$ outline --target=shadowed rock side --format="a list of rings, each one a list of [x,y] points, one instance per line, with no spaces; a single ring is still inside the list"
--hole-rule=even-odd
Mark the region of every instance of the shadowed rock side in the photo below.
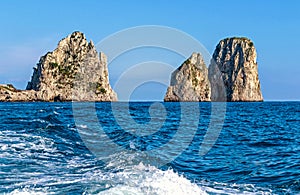
[[[93,43],[87,41],[84,34],[80,32],[75,32],[70,35],[59,42],[58,47],[52,52],[47,53],[45,56],[42,56],[34,71],[30,82],[29,82],[25,91],[12,90],[8,91],[2,87],[2,93],[0,97],[0,101],[117,101],[116,93],[113,91],[109,83],[108,76],[107,61],[106,56],[102,53],[98,54]]]
[[[202,57],[199,53],[193,53],[190,58],[185,61],[181,66],[172,73],[170,85],[167,90],[164,100],[165,102],[172,101],[210,101],[211,95],[210,84],[208,78],[208,70]]]
[[[211,84],[212,90],[212,101],[223,101],[224,95],[225,94],[225,101],[263,101],[263,99],[260,87],[260,82],[258,76],[258,69],[256,59],[256,50],[252,41],[246,38],[228,38],[220,41],[215,50],[209,68],[209,79]],[[222,93],[222,84],[225,88],[225,93]]]

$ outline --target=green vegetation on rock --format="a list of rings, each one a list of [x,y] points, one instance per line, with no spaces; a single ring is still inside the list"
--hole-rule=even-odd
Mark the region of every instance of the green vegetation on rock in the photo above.
[[[100,91],[103,95],[104,94],[107,92],[106,89],[102,88],[101,87]]]
[[[50,69],[53,69],[58,67],[59,65],[59,64],[54,62],[50,62],[49,65]]]

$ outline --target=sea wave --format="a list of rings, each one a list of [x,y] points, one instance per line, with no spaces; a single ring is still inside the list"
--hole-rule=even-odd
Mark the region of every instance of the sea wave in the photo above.
[[[103,126],[106,134],[110,136],[109,140],[122,147],[126,152],[111,151],[108,147],[98,148],[104,155],[97,156],[90,151],[78,132],[79,128],[84,134],[89,134],[89,130],[95,128],[90,123],[74,124],[72,113],[72,108],[69,104],[43,103],[26,103],[22,104],[0,104],[1,113],[0,118],[0,194],[136,194],[282,194],[299,194],[300,189],[299,172],[299,159],[300,143],[298,118],[300,113],[286,110],[299,110],[299,104],[286,103],[283,107],[276,107],[277,103],[264,103],[262,108],[257,104],[228,104],[228,113],[220,137],[209,153],[204,156],[199,156],[199,146],[206,131],[209,109],[205,109],[207,104],[204,105],[201,121],[199,128],[190,146],[171,162],[161,167],[149,162],[153,162],[173,156],[174,148],[169,147],[165,151],[158,148],[168,142],[178,143],[171,146],[178,147],[184,139],[172,139],[179,122],[179,113],[173,109],[174,104],[165,104],[170,110],[170,120],[166,120],[166,125],[152,137],[131,135],[119,128],[112,115],[108,103],[102,103],[96,104],[99,123]],[[145,118],[144,122],[148,122],[148,103],[134,103],[135,108],[132,112],[137,120]],[[181,136],[188,136],[192,132],[187,129]],[[90,120],[83,110],[81,114],[84,119]],[[143,151],[150,151],[151,155],[143,156]],[[103,143],[108,146],[103,140],[97,139]],[[133,124],[132,129],[137,129]]]
[[[214,182],[203,181],[199,182],[193,182],[181,175],[175,172],[171,169],[165,170],[161,170],[155,167],[139,163],[141,164],[130,167],[126,167],[124,170],[116,172],[103,172],[99,170],[85,173],[81,179],[73,180],[60,181],[60,183],[51,183],[54,185],[61,185],[80,182],[85,183],[90,182],[94,184],[94,185],[85,188],[85,191],[81,193],[85,195],[91,194],[108,195],[121,195],[125,194],[144,195],[158,195],[162,194],[169,195],[180,195],[191,194],[195,195],[216,194],[239,194],[264,195],[273,194],[272,190],[260,188],[250,184],[229,184]],[[23,195],[32,194],[36,195],[49,194],[60,194],[51,190],[51,186],[49,185],[43,188],[26,187],[13,190],[9,195]]]

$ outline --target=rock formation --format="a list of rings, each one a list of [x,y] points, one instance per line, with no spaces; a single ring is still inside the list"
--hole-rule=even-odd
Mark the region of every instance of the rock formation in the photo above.
[[[31,90],[24,91],[18,90],[12,85],[10,84],[6,84],[8,85],[0,85],[0,100],[1,102],[6,101],[36,101],[37,99],[37,94],[35,91]]]
[[[167,90],[167,92],[165,96],[164,101],[210,101],[211,95],[210,84],[208,78],[208,70],[202,57],[199,53],[193,53],[190,58],[189,58],[177,69],[173,72],[171,78],[170,85]]]
[[[70,35],[59,42],[58,47],[53,52],[49,52],[44,56],[42,57],[34,70],[31,80],[27,86],[26,91],[21,91],[4,88],[2,86],[2,92],[0,101],[117,101],[116,93],[113,91],[109,83],[108,76],[107,61],[106,56],[102,53],[98,54],[92,41],[88,43],[83,33],[79,32],[75,32]]]
[[[209,79],[211,84],[212,90],[212,101],[223,101],[223,94],[225,94],[225,101],[263,101],[263,99],[260,87],[260,82],[258,76],[258,70],[256,58],[256,50],[252,41],[246,38],[228,38],[220,41],[215,50],[209,68]]]
[[[60,41],[56,49],[42,57],[35,68],[31,80],[24,91],[18,90],[11,85],[0,85],[0,101],[117,101],[116,93],[112,89],[109,83],[108,76],[107,61],[106,56],[102,53],[98,54],[93,43],[87,41],[83,33],[79,32],[75,32],[64,39]],[[163,101],[263,101],[258,74],[258,69],[256,59],[256,50],[252,41],[246,38],[227,38],[219,42],[214,53],[208,70],[200,53],[194,53],[177,69],[172,74],[170,83]]]

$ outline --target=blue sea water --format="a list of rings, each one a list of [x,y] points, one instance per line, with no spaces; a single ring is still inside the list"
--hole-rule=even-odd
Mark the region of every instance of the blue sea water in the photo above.
[[[167,103],[141,102],[119,103],[83,103],[75,105],[70,103],[0,103],[0,194],[11,194],[173,194],[300,194],[300,102],[292,102],[226,103],[223,109],[214,108],[212,103]]]

